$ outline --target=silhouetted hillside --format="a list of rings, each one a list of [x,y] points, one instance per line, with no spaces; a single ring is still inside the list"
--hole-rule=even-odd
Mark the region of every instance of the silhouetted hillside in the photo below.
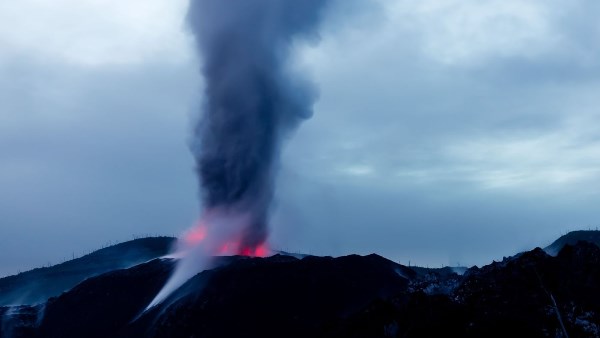
[[[90,254],[54,266],[34,269],[17,275],[0,278],[0,305],[12,305],[33,304],[44,302],[49,298],[70,289],[87,278],[111,271],[130,267],[167,254],[175,239],[171,237],[152,237],[136,239],[98,250]]]
[[[556,256],[549,256],[540,247],[482,267],[471,267],[460,276],[449,269],[408,268],[376,255],[360,256],[328,257],[276,255],[268,258],[220,257],[216,268],[204,271],[193,277],[162,303],[144,313],[143,311],[167,280],[174,266],[174,259],[157,259],[126,269],[112,271],[86,280],[67,292],[36,306],[0,307],[0,337],[262,337],[489,337],[600,337],[600,247],[580,240],[574,245],[565,245]]]
[[[581,230],[579,231],[573,231],[566,234],[562,236],[556,240],[551,244],[544,249],[547,253],[551,255],[556,255],[566,244],[573,245],[580,241],[584,241],[592,243],[600,247],[600,231],[596,230]]]

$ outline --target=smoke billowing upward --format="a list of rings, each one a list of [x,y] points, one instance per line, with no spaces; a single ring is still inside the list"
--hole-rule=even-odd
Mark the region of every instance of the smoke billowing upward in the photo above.
[[[282,137],[304,119],[310,116],[314,97],[312,88],[300,79],[291,76],[287,63],[291,45],[294,39],[315,37],[318,20],[326,0],[306,0],[298,1],[276,0],[192,0],[189,15],[189,19],[203,63],[202,70],[206,85],[204,112],[203,119],[195,130],[197,141],[193,146],[204,204],[206,209],[222,208],[229,212],[245,212],[249,220],[241,245],[253,247],[263,243],[267,234],[267,213],[272,196],[274,170]]]
[[[320,15],[328,0],[192,0],[187,17],[199,51],[205,83],[205,90],[202,118],[194,130],[192,149],[195,157],[202,195],[203,213],[197,225],[186,232],[179,241],[174,255],[180,259],[171,278],[148,307],[158,304],[189,278],[214,264],[211,257],[220,254],[236,254],[262,256],[267,255],[268,215],[274,187],[274,177],[282,139],[303,120],[311,116],[315,93],[310,84],[292,73],[288,62],[293,43],[299,39],[316,39]]]

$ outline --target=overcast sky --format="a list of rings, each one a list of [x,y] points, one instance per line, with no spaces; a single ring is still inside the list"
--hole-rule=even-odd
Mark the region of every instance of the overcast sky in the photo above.
[[[298,70],[311,76],[320,93],[313,118],[305,122],[287,143],[283,153],[270,239],[275,247],[318,254],[378,253],[399,262],[433,266],[484,264],[535,246],[545,246],[566,231],[597,226],[600,221],[600,58],[600,5],[597,1],[453,0],[375,0],[359,2],[338,1],[329,8],[319,44],[295,46],[294,63]],[[203,86],[191,38],[184,25],[187,0],[21,0],[0,2],[0,275],[11,274],[98,248],[107,243],[147,234],[176,235],[192,224],[200,211],[192,158],[188,147],[192,120],[198,116]]]

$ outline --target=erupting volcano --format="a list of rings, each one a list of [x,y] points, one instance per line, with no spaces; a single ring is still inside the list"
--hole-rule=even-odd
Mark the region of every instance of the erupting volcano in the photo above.
[[[302,120],[310,117],[316,95],[312,86],[291,69],[289,59],[292,48],[297,41],[309,38],[312,42],[318,37],[317,28],[327,0],[282,1],[278,0],[195,0],[190,3],[187,19],[198,48],[205,84],[202,117],[195,127],[191,148],[196,160],[203,210],[200,221],[180,238],[173,255],[181,259],[169,281],[150,305],[157,304],[193,275],[211,266],[213,255],[225,255],[267,256],[270,251],[268,247],[268,221],[281,142]]]
[[[214,223],[200,221],[198,224],[188,230],[179,241],[179,246],[180,254],[184,254],[188,250],[201,245],[210,245],[210,243],[217,243],[221,244],[213,248],[212,253],[218,255],[236,255],[256,257],[266,257],[270,251],[266,242],[261,243],[257,246],[252,246],[244,245],[242,234],[233,234],[227,237],[225,243],[218,243],[222,241],[216,241],[208,237],[209,227]]]

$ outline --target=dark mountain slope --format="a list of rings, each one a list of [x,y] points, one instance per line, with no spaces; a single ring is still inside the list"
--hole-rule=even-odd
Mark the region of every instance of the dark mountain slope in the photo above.
[[[205,275],[201,274],[189,281],[184,290],[192,290],[173,296],[180,299],[148,314],[148,318],[154,318],[159,313],[164,314],[151,322],[143,318],[130,334],[136,335],[143,333],[163,337],[180,337],[194,335],[204,337],[310,337],[326,329],[335,318],[342,318],[363,308],[377,299],[385,299],[407,290],[409,281],[405,276],[415,276],[414,271],[376,255],[362,256],[352,255],[338,258],[312,256],[300,260],[291,257],[277,256],[265,259],[244,259]]]
[[[0,306],[7,305],[34,304],[44,302],[49,298],[57,295],[73,287],[87,278],[111,271],[130,267],[164,255],[168,253],[175,239],[171,237],[152,237],[136,239],[99,250],[92,253],[51,267],[39,268],[8,277],[0,278]]]
[[[565,330],[570,337],[600,337],[600,248],[585,242],[580,242],[573,246],[566,245],[557,257],[549,256],[538,248],[511,258],[482,267],[469,269],[455,289],[447,295],[429,292],[425,289],[416,289],[412,292],[375,302],[365,309],[341,321],[328,337],[438,337],[445,336],[468,337],[564,337]]]
[[[157,259],[126,269],[112,271],[86,280],[74,288],[38,306],[0,307],[0,337],[341,337],[434,337],[445,336],[468,337],[564,337],[566,332],[569,337],[600,337],[600,246],[581,241],[565,247],[554,257],[537,248],[479,268],[473,267],[460,276],[451,269],[411,269],[376,255],[362,256],[354,255],[336,258],[307,256],[302,258],[280,255],[265,258],[221,257],[217,268],[205,271],[192,278],[163,303],[145,313],[141,312],[166,281],[174,265],[174,259]]]
[[[85,281],[69,291],[56,298],[52,298],[47,302],[42,319],[38,321],[39,325],[38,337],[113,337],[137,317],[158,292],[166,282],[171,272],[174,261],[169,259],[157,259],[138,265],[129,269],[112,271]]]
[[[551,244],[544,249],[548,254],[552,255],[556,255],[566,244],[573,245],[580,241],[584,241],[592,243],[600,247],[600,231],[596,230],[581,230],[579,231],[573,231],[566,234],[562,236],[556,240]]]

